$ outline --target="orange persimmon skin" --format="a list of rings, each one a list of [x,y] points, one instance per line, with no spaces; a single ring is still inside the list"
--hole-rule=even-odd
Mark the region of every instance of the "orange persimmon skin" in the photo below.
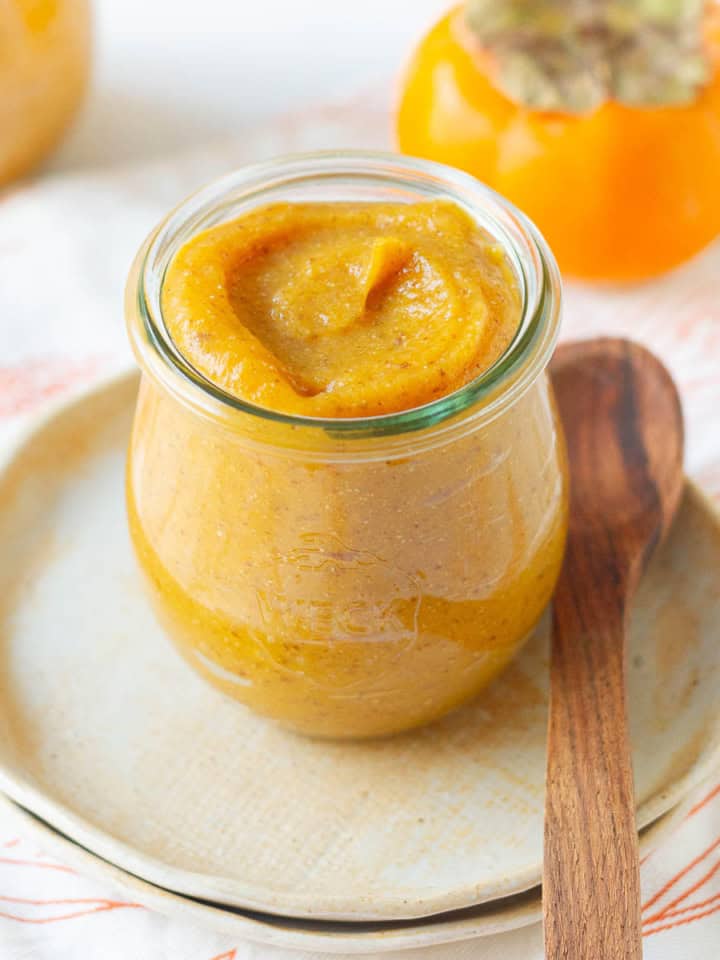
[[[461,42],[454,22],[460,11],[456,9],[439,21],[420,43],[403,77],[396,117],[397,142],[404,153],[438,160],[468,171],[511,200],[539,225],[565,273],[582,278],[626,281],[657,275],[688,259],[720,234],[720,11],[715,7],[708,16],[706,37],[713,70],[712,79],[692,105],[641,109],[609,101],[590,115],[575,115],[532,111],[509,100],[493,86],[483,68],[482,55],[471,54]]]

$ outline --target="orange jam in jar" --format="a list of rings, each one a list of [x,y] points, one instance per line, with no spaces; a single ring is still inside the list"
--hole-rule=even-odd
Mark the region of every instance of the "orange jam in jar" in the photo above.
[[[564,449],[546,369],[557,332],[560,294],[554,263],[542,240],[522,216],[473,179],[434,164],[383,155],[321,154],[250,168],[211,186],[182,205],[153,233],[137,258],[128,287],[128,329],[143,372],[128,465],[128,505],[132,538],[159,617],[185,657],[209,681],[243,703],[300,732],[327,737],[364,737],[393,733],[430,721],[476,694],[513,658],[548,603],[560,568],[567,510]]]

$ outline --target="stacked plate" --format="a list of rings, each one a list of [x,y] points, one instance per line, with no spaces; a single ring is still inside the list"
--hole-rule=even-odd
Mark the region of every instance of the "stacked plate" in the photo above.
[[[519,659],[478,702],[417,733],[376,743],[338,744],[309,741],[281,731],[210,690],[182,662],[158,629],[144,599],[126,533],[123,487],[124,458],[137,382],[128,374],[52,412],[12,454],[0,477],[0,605],[3,694],[0,700],[0,786],[15,815],[43,832],[47,847],[86,872],[106,877],[149,905],[246,938],[315,950],[379,952],[495,933],[532,922],[540,915],[544,754],[547,700],[548,624],[543,623]],[[642,848],[649,851],[678,820],[688,792],[711,773],[720,756],[720,718],[718,714],[720,522],[696,489],[689,485],[680,516],[643,582],[632,617],[629,654],[631,718]]]

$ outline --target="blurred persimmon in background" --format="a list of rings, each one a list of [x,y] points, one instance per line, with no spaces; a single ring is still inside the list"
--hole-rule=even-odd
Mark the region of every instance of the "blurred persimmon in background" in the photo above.
[[[26,173],[42,160],[60,140],[82,100],[88,80],[90,56],[90,17],[89,0],[0,0],[0,185]]]
[[[420,42],[402,79],[396,118],[397,141],[402,152],[441,161],[468,171],[510,199],[537,223],[567,274],[593,279],[632,280],[659,274],[692,256],[720,234],[720,11],[716,4],[678,0],[603,2],[592,0],[470,0],[441,19]],[[596,20],[571,24],[573,8]]]

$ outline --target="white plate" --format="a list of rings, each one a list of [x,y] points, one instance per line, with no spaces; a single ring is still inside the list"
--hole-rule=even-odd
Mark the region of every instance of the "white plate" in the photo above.
[[[14,818],[22,830],[34,832],[44,850],[86,875],[111,884],[124,895],[171,918],[203,926],[228,935],[281,947],[309,951],[348,954],[382,952],[432,946],[505,933],[537,922],[542,917],[541,890],[537,887],[516,896],[455,912],[422,919],[379,923],[345,923],[277,917],[265,914],[249,914],[238,909],[190,899],[150,884],[95,856],[0,794],[0,809],[4,815]],[[693,801],[692,797],[651,824],[640,834],[640,854],[645,858],[681,823]]]
[[[44,419],[0,473],[0,677],[0,787],[18,802],[88,849],[134,874],[179,893],[285,916],[375,921],[426,916],[513,895],[538,884],[541,872],[548,632],[542,629],[503,677],[474,704],[424,731],[379,743],[331,744],[305,740],[282,731],[209,688],[184,664],[156,625],[142,594],[126,531],[123,492],[124,458],[137,380],[129,375],[88,393]],[[640,826],[673,807],[712,767],[720,739],[718,709],[720,528],[712,510],[691,487],[672,535],[653,563],[638,597],[630,640],[630,694]]]

